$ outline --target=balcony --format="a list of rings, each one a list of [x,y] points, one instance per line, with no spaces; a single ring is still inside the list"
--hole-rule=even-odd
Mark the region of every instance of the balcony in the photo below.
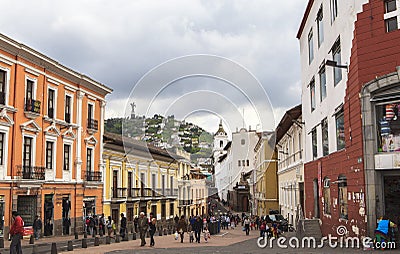
[[[24,112],[26,117],[31,119],[35,119],[36,118],[40,115],[41,101],[30,99],[26,99],[25,103]]]
[[[179,206],[185,206],[193,204],[193,200],[179,200]]]
[[[86,171],[86,175],[85,180],[91,182],[101,182],[102,180],[102,172],[96,171],[95,172],[91,171]]]
[[[36,180],[45,180],[45,167],[37,166],[28,166],[18,165],[17,168],[17,177],[21,178],[19,179]]]
[[[88,132],[90,132],[92,134],[98,131],[98,121],[93,119],[88,119],[87,122],[87,126]]]
[[[127,197],[127,188],[112,188],[112,198],[117,199],[123,199]]]

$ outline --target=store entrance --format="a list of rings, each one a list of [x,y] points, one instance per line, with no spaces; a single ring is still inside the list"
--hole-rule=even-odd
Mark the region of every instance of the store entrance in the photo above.
[[[384,188],[385,210],[385,216],[386,216],[392,221],[397,224],[399,222],[400,210],[400,175],[396,175],[398,176],[384,176]]]

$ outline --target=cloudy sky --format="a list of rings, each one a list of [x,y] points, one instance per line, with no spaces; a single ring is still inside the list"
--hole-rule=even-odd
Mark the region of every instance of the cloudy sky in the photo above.
[[[300,77],[299,47],[296,35],[307,1],[303,0],[288,0],[284,1],[266,0],[228,0],[224,1],[206,0],[127,0],[105,1],[99,0],[61,1],[47,0],[27,1],[6,1],[2,3],[3,12],[0,16],[0,32],[41,52],[67,66],[113,88],[114,92],[107,97],[107,118],[127,115],[126,110],[132,108],[126,103],[135,100],[137,114],[174,114],[178,117],[192,121],[211,131],[216,131],[219,118],[223,118],[225,127],[233,131],[238,127],[251,125],[255,128],[268,129],[279,121],[285,111],[300,102],[301,90]],[[215,62],[209,64],[193,59],[193,64],[175,64],[174,59],[197,54],[217,56],[217,59],[224,59],[228,66],[218,78],[210,78],[207,73],[198,74],[202,71],[209,71],[196,67],[203,64],[214,67]],[[177,72],[176,75],[188,75],[185,79],[168,80],[174,75],[141,83],[141,89],[133,89],[138,82],[145,80],[147,76],[161,69],[156,66],[164,66],[167,61],[168,68],[155,74],[163,76],[184,68],[185,72]],[[255,84],[244,79],[234,79],[235,75],[246,75],[246,70],[254,76],[266,93],[258,92]],[[272,115],[262,113],[272,107],[276,119],[269,119]],[[272,123],[260,125],[260,119],[267,119]],[[232,62],[238,66],[232,67]]]

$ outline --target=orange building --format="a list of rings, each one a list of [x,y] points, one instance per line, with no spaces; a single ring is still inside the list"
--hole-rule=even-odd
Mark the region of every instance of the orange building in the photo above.
[[[75,231],[82,232],[83,218],[86,214],[102,214],[103,183],[102,174],[104,165],[101,158],[105,107],[105,96],[113,90],[82,74],[68,68],[29,47],[0,34],[0,218],[5,218],[0,225],[0,233],[7,237],[11,221],[11,211],[18,210],[25,222],[25,226],[31,226],[36,215],[41,216],[45,235],[73,234]]]

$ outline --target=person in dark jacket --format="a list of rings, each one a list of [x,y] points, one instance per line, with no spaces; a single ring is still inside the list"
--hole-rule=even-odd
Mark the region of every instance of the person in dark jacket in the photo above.
[[[13,223],[10,229],[11,240],[10,249],[10,254],[22,254],[22,251],[21,240],[23,236],[24,228],[24,222],[17,212],[18,211],[13,211],[12,213]]]
[[[125,237],[127,225],[127,220],[125,216],[124,217],[124,213],[121,213],[121,218],[120,231],[120,235],[122,238],[123,239]]]
[[[141,245],[139,246],[145,246],[146,243],[145,238],[148,228],[149,224],[147,218],[144,213],[145,212],[141,212],[140,215],[140,217],[138,223],[139,230],[141,241]]]
[[[152,248],[155,244],[154,237],[154,235],[156,231],[156,218],[152,218],[152,219],[149,225],[150,229],[149,231],[150,235],[150,245]]]
[[[181,244],[182,242],[183,244],[184,234],[187,230],[187,223],[185,219],[185,217],[186,216],[182,215],[180,220],[178,222],[177,227],[177,231],[180,235],[181,239]]]
[[[38,240],[41,234],[42,226],[42,222],[39,216],[37,214],[33,223],[33,227],[35,239]]]
[[[200,243],[200,234],[202,230],[202,227],[203,223],[200,217],[198,216],[195,221],[193,227],[195,234],[196,242],[199,243]]]

